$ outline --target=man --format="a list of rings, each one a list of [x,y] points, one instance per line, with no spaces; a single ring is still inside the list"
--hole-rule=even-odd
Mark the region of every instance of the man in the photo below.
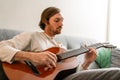
[[[45,50],[52,47],[59,47],[64,48],[62,44],[57,43],[54,39],[55,35],[60,34],[63,24],[63,18],[61,14],[59,9],[54,7],[50,7],[46,9],[45,9],[42,14],[41,16],[41,20],[39,24],[41,28],[41,29],[45,30],[43,32],[39,32],[23,33],[14,37],[15,38],[5,41],[1,42],[0,47],[1,45],[0,52],[0,59],[4,62],[13,63],[11,62],[17,61],[21,61],[28,60],[37,65],[41,66],[45,66],[45,68],[46,70],[51,69],[56,67],[57,58],[56,55],[48,51],[46,51],[43,50]],[[86,59],[82,66],[83,69],[87,69],[87,68],[92,61],[94,61],[96,57],[96,53],[95,49],[91,48],[90,47],[90,51],[86,54],[85,59]],[[36,53],[38,50],[39,52],[36,55]],[[45,51],[42,52],[40,51]]]
[[[45,50],[52,47],[56,47],[65,48],[61,43],[59,43],[54,40],[55,35],[60,34],[62,29],[63,23],[63,18],[61,14],[59,9],[55,7],[47,7],[43,12],[41,16],[41,20],[39,24],[40,28],[44,31],[42,32],[25,32],[20,34],[16,36],[12,39],[6,41],[2,41],[0,44],[0,59],[4,62],[13,63],[14,61],[18,61],[22,62],[26,60],[28,60],[34,64],[35,65],[40,66],[44,66],[44,69],[47,70],[52,69],[56,67],[57,59],[56,55],[54,53],[47,51],[43,51]],[[96,50],[93,48],[89,48],[89,53],[88,51],[85,55],[85,60],[82,65],[79,66],[78,70],[86,70],[91,63],[96,59]]]

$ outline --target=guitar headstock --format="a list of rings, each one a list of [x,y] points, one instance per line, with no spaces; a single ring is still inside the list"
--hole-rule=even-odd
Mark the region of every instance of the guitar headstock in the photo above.
[[[108,43],[95,43],[97,44],[93,44],[88,47],[91,47],[96,48],[96,49],[101,47],[110,48],[115,48],[117,47],[113,45]]]
[[[103,47],[108,48],[116,48],[118,46],[115,46],[109,43],[102,43],[103,45]]]

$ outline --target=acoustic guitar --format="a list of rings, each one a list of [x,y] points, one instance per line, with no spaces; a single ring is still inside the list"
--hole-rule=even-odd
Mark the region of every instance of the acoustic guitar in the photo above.
[[[87,48],[92,47],[93,47],[97,49],[98,48],[103,47],[107,47],[111,48],[115,46],[105,45],[101,43],[96,43],[98,44],[94,44],[87,47],[82,47],[78,49],[71,50],[63,52],[63,49],[62,49],[58,47],[53,47],[46,50],[44,51],[49,51],[56,54],[58,59],[57,66],[57,67],[51,70],[46,71],[42,68],[44,67],[37,67],[33,65],[30,61],[25,61],[26,64],[21,63],[19,62],[15,62],[12,64],[6,63],[2,63],[4,71],[6,74],[9,80],[61,80],[65,77],[75,72],[78,65],[79,64],[77,58],[76,60],[76,56],[77,56],[86,52],[90,50]]]

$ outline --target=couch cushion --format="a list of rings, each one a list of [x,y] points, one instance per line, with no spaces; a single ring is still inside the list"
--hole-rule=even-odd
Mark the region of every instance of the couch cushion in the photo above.
[[[111,67],[120,67],[120,49],[118,48],[114,48],[116,49],[112,49],[111,62]]]
[[[111,63],[111,50],[107,48],[99,48],[97,52],[97,55],[96,62],[100,68],[106,68],[110,67]]]
[[[12,37],[20,33],[21,31],[14,30],[6,29],[0,29],[0,41],[9,39],[14,38]]]
[[[92,43],[96,43],[96,41],[92,39],[88,38],[81,37],[73,36],[66,36],[67,43],[68,47],[68,49],[75,49],[79,48],[84,45],[88,46],[89,45],[94,44]]]

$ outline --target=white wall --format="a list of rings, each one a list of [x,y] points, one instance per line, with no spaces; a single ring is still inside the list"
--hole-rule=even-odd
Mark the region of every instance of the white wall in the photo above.
[[[109,25],[110,29],[109,39],[110,43],[111,43],[115,45],[120,48],[120,37],[119,39],[120,31],[120,27],[119,29],[120,25],[120,0],[110,0],[110,16],[109,16],[110,18],[109,22],[110,21],[109,23],[110,27]]]
[[[55,6],[60,8],[62,12],[64,19],[63,34],[77,36],[85,37],[95,39],[104,42],[106,39],[106,33],[107,7],[107,0],[0,0],[0,28],[8,28],[18,30],[34,30],[39,29],[38,24],[39,23],[40,15],[43,9],[49,6]]]

